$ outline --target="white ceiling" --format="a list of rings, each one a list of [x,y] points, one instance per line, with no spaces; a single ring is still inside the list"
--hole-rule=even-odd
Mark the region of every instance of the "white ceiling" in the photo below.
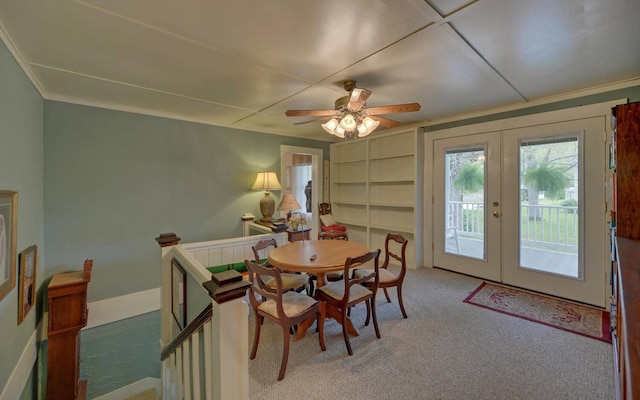
[[[367,107],[416,102],[423,106],[418,112],[382,116],[412,125],[518,104],[522,105],[562,94],[640,78],[640,0],[305,0],[180,0],[8,0],[0,2],[0,35],[45,98],[197,121],[211,124],[300,137],[331,140],[317,122],[293,126],[306,118],[284,116],[286,109],[332,109],[335,99],[345,95],[342,81],[355,78],[360,86],[372,90]]]

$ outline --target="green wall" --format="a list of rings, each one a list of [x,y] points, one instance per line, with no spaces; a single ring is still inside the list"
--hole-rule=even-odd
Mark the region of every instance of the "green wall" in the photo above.
[[[48,276],[43,268],[45,264],[43,185],[43,99],[22,71],[5,46],[0,43],[0,190],[12,190],[18,192],[17,253],[34,244],[38,246],[37,284],[41,285]],[[38,322],[42,317],[42,308],[41,291],[38,291],[38,303],[19,326],[17,322],[18,308],[18,287],[16,286],[0,303],[0,394],[5,387],[17,361],[33,333]],[[29,379],[29,392],[32,385],[36,385],[33,379]]]
[[[329,143],[244,131],[65,103],[45,101],[44,124],[45,243],[48,269],[51,274],[81,268],[83,261],[90,257],[94,262],[87,296],[90,302],[160,287],[160,248],[154,239],[161,233],[174,232],[186,242],[191,242],[242,236],[241,215],[245,212],[259,213],[259,201],[264,193],[250,190],[258,171],[267,170],[280,171],[280,145],[322,148],[328,159]],[[88,381],[88,398],[94,398],[146,377],[160,378],[159,344],[160,313],[151,313],[82,331],[81,376]],[[274,195],[279,202],[279,192]]]
[[[280,144],[324,149],[327,159],[329,143],[278,136],[57,102],[47,101],[45,105],[45,240],[48,266],[54,274],[70,268],[79,269],[86,257],[95,260],[88,297],[93,301],[160,287],[160,250],[154,239],[161,233],[174,232],[186,242],[191,242],[242,236],[241,213],[249,211],[259,216],[259,201],[264,193],[249,190],[258,172],[266,169],[280,172]],[[280,193],[274,193],[277,202]]]

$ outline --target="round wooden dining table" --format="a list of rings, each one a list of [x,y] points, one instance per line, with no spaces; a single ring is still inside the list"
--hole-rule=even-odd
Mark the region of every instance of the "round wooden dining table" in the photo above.
[[[326,282],[325,273],[343,270],[347,258],[360,256],[371,251],[368,247],[360,243],[342,240],[311,240],[307,241],[298,241],[277,247],[269,253],[268,260],[270,264],[282,270],[293,272],[303,272],[317,275],[317,286],[321,288]],[[305,336],[307,330],[314,321],[303,321],[294,335],[294,340],[298,340]],[[339,311],[326,306],[326,316],[338,320]],[[349,318],[347,324],[348,333],[358,336],[358,332]]]

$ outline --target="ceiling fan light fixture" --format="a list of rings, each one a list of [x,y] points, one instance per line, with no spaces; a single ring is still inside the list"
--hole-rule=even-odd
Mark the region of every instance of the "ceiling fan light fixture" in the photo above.
[[[343,128],[346,131],[353,131],[356,129],[357,125],[356,121],[353,115],[349,113],[347,113],[341,120],[339,124],[339,126]]]
[[[401,125],[400,122],[377,116],[383,114],[418,111],[421,106],[417,103],[399,104],[375,107],[366,107],[366,101],[373,92],[367,89],[356,87],[356,80],[343,81],[343,87],[350,94],[339,98],[335,101],[335,108],[330,110],[287,110],[284,115],[291,116],[311,116],[320,117],[294,124],[302,124],[319,120],[329,120],[321,125],[323,130],[332,135],[349,140],[365,137],[377,129],[380,124],[388,128],[393,128]]]
[[[367,116],[363,119],[362,123],[358,126],[358,130],[359,132],[358,137],[364,137],[368,135],[372,132],[379,126],[380,122],[373,119]]]
[[[331,134],[335,134],[335,130],[339,123],[338,122],[335,118],[333,118],[323,124],[321,124],[322,128],[328,133]]]

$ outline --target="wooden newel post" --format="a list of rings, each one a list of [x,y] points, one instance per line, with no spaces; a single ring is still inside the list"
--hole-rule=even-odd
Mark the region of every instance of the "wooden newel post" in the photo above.
[[[204,283],[203,285],[215,302],[219,304],[225,303],[234,299],[243,298],[247,289],[252,285],[247,281],[245,281],[240,273],[235,270],[229,270],[221,272],[212,275],[212,279],[209,281]]]
[[[158,237],[154,239],[159,243],[160,247],[165,247],[177,245],[181,239],[182,238],[178,237],[175,233],[163,233]]]
[[[215,388],[214,398],[247,400],[249,396],[248,359],[248,306],[243,300],[247,290],[251,285],[248,281],[244,280],[241,274],[233,269],[212,275],[212,280],[202,284],[215,302],[212,317],[212,353],[220,356],[213,358],[213,388]]]

